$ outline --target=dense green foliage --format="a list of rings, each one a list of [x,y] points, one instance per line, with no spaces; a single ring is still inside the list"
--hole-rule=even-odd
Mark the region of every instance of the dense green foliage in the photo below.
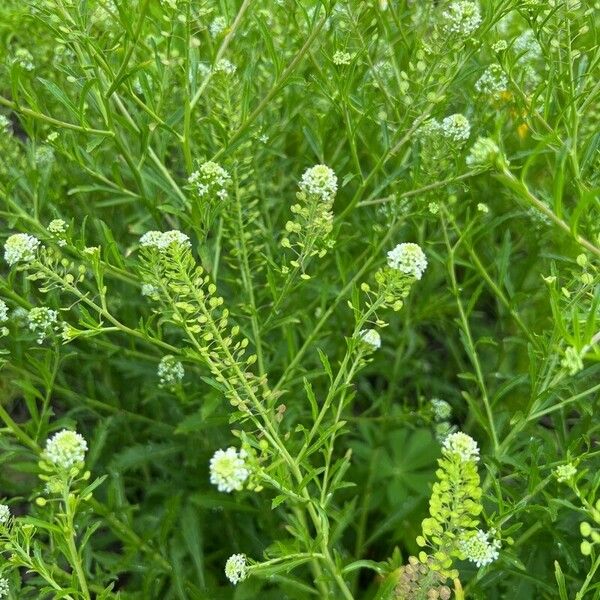
[[[598,402],[600,395],[600,2],[583,0],[4,0],[0,1],[0,316],[0,598],[92,600],[344,598],[390,600],[417,598],[600,600],[600,479]]]

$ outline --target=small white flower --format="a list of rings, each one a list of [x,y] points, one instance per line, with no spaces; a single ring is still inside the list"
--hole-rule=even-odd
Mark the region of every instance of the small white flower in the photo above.
[[[419,245],[412,243],[401,243],[387,253],[389,267],[410,275],[420,280],[427,267],[427,258]]]
[[[479,448],[477,442],[470,436],[462,432],[457,432],[449,435],[444,441],[442,445],[443,451],[446,453],[458,454],[463,462],[471,461],[479,462]]]
[[[469,536],[468,538],[462,539],[459,543],[460,550],[466,555],[467,560],[475,563],[477,567],[483,567],[493,562],[498,558],[501,545],[500,541],[494,538],[490,541],[490,534],[493,532],[485,532],[480,529],[478,529],[475,535]]]
[[[235,74],[237,67],[230,61],[228,59],[222,58],[215,63],[212,69],[214,73],[222,73],[229,76]]]
[[[9,313],[8,307],[4,301],[0,299],[0,323],[5,323],[8,319],[8,311]]]
[[[564,483],[569,481],[577,474],[577,470],[575,466],[570,463],[565,464],[557,466],[553,472],[556,478],[559,483]]]
[[[210,482],[218,487],[218,491],[229,493],[241,490],[245,481],[247,480],[250,474],[245,461],[246,454],[244,450],[237,451],[234,447],[230,447],[225,450],[220,449],[215,452],[209,463],[210,473]]]
[[[141,247],[152,247],[162,252],[167,249],[173,244],[182,248],[190,247],[191,245],[189,238],[187,235],[178,230],[172,230],[166,232],[150,231],[142,235],[139,242]]]
[[[508,79],[501,66],[497,64],[493,64],[487,68],[475,84],[475,88],[477,92],[490,96],[497,96],[508,89]]]
[[[448,8],[442,13],[442,32],[447,35],[454,34],[464,37],[468,37],[478,28],[482,21],[479,4],[477,2],[466,0],[461,0],[451,3]]]
[[[172,387],[181,382],[185,374],[184,368],[181,362],[171,355],[166,355],[161,360],[158,366],[157,373],[160,381],[160,385],[166,387]]]
[[[466,141],[469,137],[470,133],[470,124],[467,118],[461,114],[454,114],[443,119],[441,126],[441,131],[444,136],[457,143]]]
[[[47,337],[53,333],[58,319],[58,315],[57,311],[46,307],[35,307],[28,312],[27,319],[29,329],[37,335],[37,341],[40,345]]]
[[[231,180],[231,176],[225,169],[215,162],[209,161],[200,165],[198,169],[192,173],[188,179],[188,183],[199,198],[206,198],[209,200],[216,197],[224,201],[227,197],[227,188],[230,184]]]
[[[214,18],[209,27],[210,34],[214,38],[218,37],[225,29],[227,25],[226,19],[222,16],[218,16]]]
[[[86,452],[88,448],[86,440],[79,434],[74,431],[65,429],[55,434],[47,440],[43,455],[44,459],[58,467],[64,469],[68,469],[75,465],[84,461]]]
[[[307,169],[303,174],[299,186],[301,191],[308,195],[313,195],[318,197],[323,201],[328,202],[332,202],[337,190],[337,177],[334,171],[330,167],[320,164]]]
[[[0,577],[0,598],[4,598],[8,597],[9,591],[9,583],[7,579],[2,577],[1,579]]]
[[[56,235],[60,234],[65,233],[67,229],[67,225],[64,220],[60,219],[54,219],[49,223],[47,228],[49,232]]]
[[[9,120],[6,116],[2,115],[0,115],[0,133],[5,133],[9,132],[11,128],[11,124]]]
[[[471,167],[485,167],[492,166],[497,158],[500,154],[500,150],[496,143],[491,138],[479,137],[473,145],[466,159],[466,164]]]
[[[380,335],[378,331],[374,329],[361,330],[359,335],[362,342],[366,343],[370,346],[375,350],[381,348],[381,339]]]
[[[22,262],[28,263],[34,260],[38,249],[40,245],[40,241],[36,237],[23,233],[11,235],[6,241],[4,247],[4,258],[10,267],[17,263]]]
[[[226,560],[225,571],[225,576],[235,585],[239,582],[244,581],[247,576],[247,567],[245,554],[234,554]]]
[[[6,525],[9,520],[11,515],[10,510],[8,506],[4,504],[0,504],[0,525]]]

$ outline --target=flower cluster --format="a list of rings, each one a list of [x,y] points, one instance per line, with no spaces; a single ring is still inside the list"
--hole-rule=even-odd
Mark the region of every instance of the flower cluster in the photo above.
[[[447,577],[435,569],[435,564],[431,556],[424,562],[419,561],[416,557],[410,556],[407,564],[401,567],[398,572],[398,577],[396,586],[394,590],[394,597],[398,600],[417,600],[421,598],[447,600],[451,599],[451,589],[445,585]]]
[[[300,190],[297,194],[298,202],[292,205],[291,211],[295,216],[295,220],[289,220],[285,226],[287,235],[281,240],[281,246],[292,251],[297,255],[290,263],[293,268],[301,270],[301,278],[306,279],[311,278],[306,272],[309,262],[314,256],[322,257],[326,254],[327,250],[334,245],[330,235],[333,227],[333,214],[331,210],[337,189],[337,177],[334,171],[326,165],[317,165],[306,170],[303,174],[299,183]],[[284,265],[281,272],[288,273],[290,268]]]
[[[178,230],[171,230],[166,232],[150,231],[142,235],[139,242],[141,247],[152,248],[158,250],[159,252],[163,252],[173,246],[181,248],[187,248],[191,246],[189,238],[187,235]]]
[[[491,532],[485,532],[478,528],[475,533],[464,537],[459,542],[459,547],[461,551],[469,561],[473,562],[478,567],[486,566],[494,561],[498,558],[501,545],[500,541],[494,538],[490,539]]]
[[[214,38],[218,37],[225,29],[227,27],[227,23],[226,19],[222,16],[216,16],[210,24],[209,29],[211,36]]]
[[[21,233],[11,235],[6,241],[4,247],[4,260],[11,266],[20,262],[27,263],[32,262],[36,257],[36,253],[40,246],[40,241],[35,237],[28,234]]]
[[[4,301],[0,299],[0,323],[5,323],[8,319],[8,307]]]
[[[436,398],[432,398],[430,402],[433,412],[435,420],[440,421],[444,421],[450,419],[452,415],[452,408],[450,404],[446,401],[441,399]]]
[[[416,279],[420,280],[427,267],[427,258],[419,245],[414,243],[401,243],[387,253],[387,265],[391,268],[412,276]]]
[[[231,76],[237,71],[237,67],[232,62],[224,58],[220,58],[214,65],[212,69],[213,73],[218,74],[222,74],[226,76]]]
[[[74,431],[65,429],[58,432],[48,439],[43,454],[43,458],[50,463],[61,469],[69,469],[75,465],[84,462],[85,458],[85,454],[88,448],[86,440],[79,434]]]
[[[381,346],[381,339],[380,335],[378,331],[374,329],[367,329],[360,331],[359,335],[360,341],[367,345],[371,347],[372,350],[378,350]]]
[[[508,89],[508,79],[502,68],[499,64],[493,64],[487,68],[475,84],[476,91],[487,96],[496,97]]]
[[[334,171],[330,167],[320,164],[307,169],[302,176],[299,185],[301,191],[308,196],[315,196],[328,203],[332,202],[337,191],[337,177]]]
[[[571,376],[575,375],[584,368],[582,357],[579,351],[574,347],[567,347],[564,355],[561,361],[561,365],[568,371]]]
[[[225,574],[231,583],[235,585],[240,582],[245,580],[247,576],[247,567],[245,554],[234,554],[226,560],[225,570]]]
[[[444,441],[442,446],[444,454],[455,454],[459,456],[461,461],[467,462],[468,461],[479,462],[479,448],[477,442],[470,436],[462,432],[457,432],[448,436]]]
[[[0,114],[0,133],[6,133],[10,131],[11,125],[9,119],[5,116]]]
[[[6,525],[8,522],[11,516],[9,507],[8,506],[4,504],[0,504],[0,525]]]
[[[338,66],[342,66],[350,64],[352,60],[352,56],[350,53],[343,51],[336,51],[332,58],[333,63]]]
[[[210,161],[201,164],[197,170],[192,173],[188,179],[188,183],[195,196],[199,198],[211,200],[215,198],[222,200],[227,199],[227,188],[231,181],[231,177],[229,173],[217,163]]]
[[[454,114],[447,117],[442,120],[440,130],[443,136],[451,141],[459,144],[468,140],[470,133],[470,124],[467,118],[461,114]]]
[[[27,316],[28,326],[31,331],[37,335],[37,344],[42,344],[44,340],[54,332],[56,328],[56,324],[58,319],[58,315],[57,311],[46,307],[35,307],[30,310]]]
[[[3,598],[8,597],[9,591],[10,589],[8,580],[5,578],[1,577],[0,580],[0,598]]]
[[[570,463],[565,464],[557,466],[553,471],[556,478],[559,483],[564,483],[568,482],[574,478],[577,473],[576,467]]]
[[[184,368],[181,362],[171,355],[166,355],[161,360],[158,366],[157,373],[161,386],[171,388],[175,386],[181,382],[185,374]]]
[[[468,0],[458,0],[450,4],[442,13],[441,21],[442,31],[444,35],[456,35],[463,38],[471,35],[479,26],[482,20],[479,4],[477,2]]]
[[[230,447],[225,450],[220,449],[215,452],[209,463],[210,473],[210,482],[215,485],[220,492],[230,493],[233,491],[240,491],[250,475],[250,471],[247,466],[246,461],[247,453],[242,449],[238,451],[233,447]]]

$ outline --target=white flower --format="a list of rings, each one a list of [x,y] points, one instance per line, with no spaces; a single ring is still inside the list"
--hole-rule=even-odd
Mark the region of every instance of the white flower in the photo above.
[[[350,64],[352,60],[352,56],[350,53],[343,51],[336,51],[332,58],[333,63],[338,66],[341,66]]]
[[[231,176],[225,169],[215,162],[209,161],[200,165],[197,171],[193,172],[188,179],[188,182],[198,197],[210,199],[217,198],[224,200],[227,198],[227,188],[231,181]]]
[[[86,440],[79,434],[74,431],[64,429],[47,440],[43,455],[44,459],[58,467],[64,469],[68,469],[74,465],[85,461],[85,454],[88,448]]]
[[[433,398],[430,402],[434,415],[435,420],[440,421],[444,421],[448,419],[452,416],[452,408],[450,404],[446,401],[438,398]]]
[[[223,58],[216,62],[212,69],[214,73],[222,73],[226,75],[232,75],[236,72],[237,68],[232,62],[227,59]]]
[[[412,243],[401,243],[387,253],[388,261],[388,266],[392,268],[413,276],[419,281],[427,267],[427,258],[419,245]]]
[[[159,291],[157,287],[153,285],[148,283],[144,283],[141,287],[141,292],[142,296],[149,297],[153,298],[153,297],[157,296]]]
[[[6,525],[11,515],[10,514],[10,510],[8,506],[4,504],[0,504],[0,525]]]
[[[567,482],[573,478],[577,474],[577,470],[575,466],[570,463],[565,464],[557,466],[553,472],[556,478],[559,483],[563,483]]]
[[[542,49],[537,39],[533,30],[527,28],[514,42],[512,48],[514,52],[518,55],[518,63],[522,64],[533,63],[541,59],[543,54]]]
[[[234,447],[230,447],[225,450],[220,449],[215,452],[209,463],[210,471],[210,482],[217,486],[218,490],[222,492],[230,493],[235,490],[238,491],[242,489],[244,483],[248,478],[250,474],[245,462],[246,453],[242,449],[238,452]]]
[[[313,195],[318,197],[325,202],[332,202],[337,190],[337,177],[334,171],[329,167],[323,164],[319,164],[305,170],[301,178],[299,185],[301,191],[307,195]]]
[[[507,90],[508,88],[508,79],[501,66],[497,64],[491,64],[484,72],[474,85],[477,92],[490,96],[495,96]]]
[[[8,307],[4,301],[0,299],[0,323],[5,323],[8,319]]]
[[[32,71],[35,67],[33,61],[33,57],[31,53],[25,48],[18,48],[15,52],[13,61],[27,71]]]
[[[60,219],[54,219],[49,223],[47,228],[50,233],[56,234],[60,234],[65,233],[67,229],[67,225],[64,220]]]
[[[4,257],[7,263],[11,266],[19,262],[30,262],[34,260],[38,249],[40,245],[40,241],[36,237],[23,233],[11,235],[6,241],[4,247]]]
[[[2,115],[0,115],[0,133],[6,133],[10,131],[11,125],[9,120],[6,116]]]
[[[479,449],[476,441],[468,435],[462,432],[457,432],[449,435],[442,444],[443,452],[446,453],[458,454],[463,462],[471,461],[478,462],[479,460]]]
[[[29,329],[37,335],[37,341],[40,345],[53,331],[58,318],[58,314],[55,310],[45,307],[36,307],[29,310],[27,317]]]
[[[247,576],[247,567],[245,554],[234,554],[226,560],[225,571],[225,576],[235,585],[239,582],[245,580]]]
[[[186,248],[191,246],[191,244],[188,236],[180,231],[176,230],[172,230],[166,232],[150,231],[142,235],[139,242],[141,247],[152,247],[162,252],[167,249],[173,244],[182,248]]]
[[[501,545],[500,541],[494,538],[490,541],[490,532],[485,532],[479,529],[475,534],[459,541],[460,550],[466,555],[467,560],[475,563],[477,567],[486,566],[498,558]]]
[[[218,37],[225,29],[227,25],[226,19],[222,16],[217,16],[211,23],[209,27],[210,34],[214,38]]]
[[[9,591],[9,583],[7,579],[5,578],[0,578],[0,598],[3,598],[8,597]]]
[[[161,360],[158,366],[157,372],[161,386],[172,387],[181,382],[185,374],[183,366],[181,362],[171,355],[166,355]]]
[[[470,124],[467,118],[461,114],[454,114],[443,119],[441,126],[441,131],[444,136],[455,142],[464,142],[469,138],[470,132]]]
[[[361,341],[371,346],[375,350],[381,348],[381,339],[380,335],[378,331],[374,329],[361,330],[359,334]]]
[[[456,34],[462,37],[468,37],[478,28],[482,21],[479,4],[477,2],[466,0],[459,0],[451,4],[442,14],[442,30],[445,35]]]

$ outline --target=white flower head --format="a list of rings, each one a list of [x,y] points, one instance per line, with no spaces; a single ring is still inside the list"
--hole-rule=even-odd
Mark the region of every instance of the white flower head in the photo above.
[[[230,447],[225,450],[220,449],[215,452],[209,463],[210,475],[210,482],[218,487],[218,491],[229,493],[233,491],[240,491],[243,487],[244,482],[248,479],[250,472],[245,463],[246,453],[244,450],[237,451],[234,447]]]
[[[237,67],[232,62],[225,58],[220,58],[214,65],[212,69],[213,73],[221,73],[227,76],[230,76],[236,73]]]
[[[30,310],[27,315],[28,326],[30,330],[37,335],[37,340],[38,344],[42,344],[45,339],[54,332],[58,317],[57,311],[46,307],[35,307]]]
[[[417,279],[420,280],[427,267],[427,258],[419,245],[412,243],[401,243],[387,253],[387,262],[389,267],[400,271],[406,274],[411,275]]]
[[[301,178],[299,185],[301,191],[307,195],[318,196],[323,202],[332,202],[337,190],[337,177],[334,171],[329,167],[323,164],[319,164],[305,170]]]
[[[47,228],[50,233],[57,235],[65,233],[67,230],[67,225],[65,221],[61,219],[54,219],[49,223]]]
[[[217,198],[224,201],[228,196],[227,189],[231,181],[231,176],[226,170],[217,163],[209,161],[200,165],[198,169],[192,173],[188,179],[188,182],[192,189],[199,198],[205,198],[209,199]]]
[[[442,14],[442,30],[445,35],[449,35],[454,34],[463,37],[468,37],[478,28],[482,21],[480,9],[478,2],[467,0],[460,0],[452,2]]]
[[[502,68],[499,64],[493,64],[487,68],[475,84],[475,88],[478,93],[490,96],[496,96],[508,90],[508,79]]]
[[[150,231],[142,235],[139,242],[141,247],[151,247],[163,252],[173,245],[183,248],[187,248],[191,246],[189,238],[187,235],[178,230],[173,230],[165,232]]]
[[[9,583],[7,579],[2,577],[0,579],[0,598],[4,598],[8,597],[9,591]]]
[[[8,315],[9,311],[8,307],[4,301],[0,299],[0,323],[5,323],[8,319]]]
[[[11,515],[10,510],[8,506],[4,504],[0,504],[0,525],[5,525],[7,524],[9,520]]]
[[[157,372],[161,386],[168,387],[172,387],[181,382],[185,374],[184,368],[181,362],[171,355],[166,355],[161,360],[158,366]]]
[[[553,472],[556,478],[559,483],[565,483],[571,480],[577,474],[577,470],[575,466],[570,463],[565,464],[557,466]]]
[[[381,346],[381,339],[380,335],[378,331],[374,329],[367,329],[360,331],[359,336],[362,342],[372,347],[373,350],[378,350]]]
[[[218,37],[225,29],[227,26],[227,22],[224,16],[218,16],[214,18],[209,27],[210,34],[214,38]]]
[[[33,261],[36,257],[36,253],[40,245],[40,241],[35,237],[31,235],[23,233],[11,235],[6,241],[4,247],[4,258],[10,266],[20,262],[28,263]]]
[[[43,455],[44,459],[62,469],[68,469],[77,464],[85,461],[85,454],[88,448],[86,440],[81,435],[74,431],[65,429],[58,432],[47,440]]]
[[[141,292],[142,296],[147,297],[153,298],[157,296],[159,291],[157,287],[152,284],[147,283],[143,283],[141,287]]]
[[[234,554],[226,560],[225,571],[225,576],[235,585],[239,582],[244,581],[247,576],[247,567],[245,554]]]
[[[0,115],[0,133],[5,133],[9,132],[11,128],[11,124],[9,119],[4,115]]]
[[[444,441],[442,445],[443,453],[458,454],[462,461],[466,462],[470,461],[479,462],[479,448],[477,442],[470,436],[462,432],[457,432],[449,435]]]
[[[493,562],[498,558],[501,545],[500,541],[494,538],[490,539],[491,532],[484,532],[479,528],[475,534],[460,540],[459,545],[460,549],[465,555],[468,560],[476,564],[477,567],[483,567]]]
[[[470,133],[470,124],[467,118],[463,115],[458,113],[449,116],[443,119],[441,123],[441,133],[452,141],[458,143],[466,141],[469,137]]]

